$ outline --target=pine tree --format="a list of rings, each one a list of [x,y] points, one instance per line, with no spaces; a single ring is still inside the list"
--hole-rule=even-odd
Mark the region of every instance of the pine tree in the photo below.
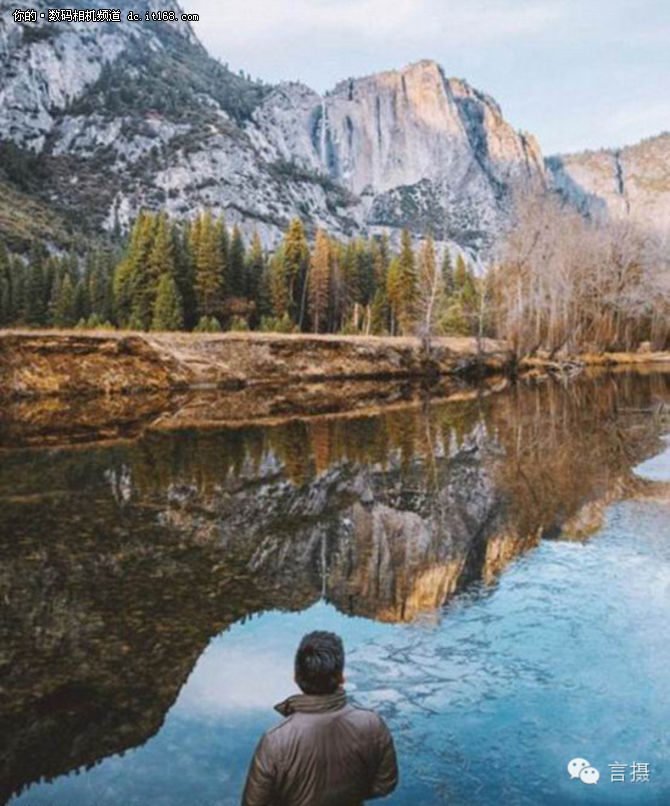
[[[90,302],[87,286],[83,278],[79,278],[75,285],[74,300],[74,318],[77,323],[81,320],[87,321],[91,313]]]
[[[12,307],[12,291],[9,258],[4,243],[0,242],[0,327],[5,327],[12,323],[13,314]]]
[[[400,305],[398,313],[398,318],[403,334],[411,333],[415,318],[418,293],[418,277],[410,232],[404,229],[401,238],[401,249],[398,261],[398,269],[400,289]]]
[[[371,317],[372,332],[379,335],[387,332],[390,324],[389,318],[390,314],[389,305],[387,296],[388,274],[390,260],[388,238],[385,233],[379,242],[374,242],[372,251],[374,272],[374,284],[375,290],[372,302]]]
[[[332,325],[334,331],[344,332],[349,327],[348,320],[350,313],[350,305],[347,293],[347,283],[345,277],[345,267],[347,251],[343,244],[336,242],[331,242],[331,295]]]
[[[131,283],[131,323],[132,329],[145,330],[150,326],[153,306],[157,287],[157,279],[154,268],[150,264],[155,241],[158,223],[158,217],[151,213],[141,214],[140,229],[136,243],[131,243],[131,251],[130,258],[132,266]]]
[[[374,296],[376,284],[375,277],[375,259],[374,252],[366,241],[362,238],[357,241],[356,257],[357,267],[358,289],[358,301],[364,306],[369,306]]]
[[[247,295],[255,304],[255,311],[254,322],[258,322],[261,317],[271,315],[271,303],[269,283],[269,275],[266,270],[266,262],[261,240],[258,232],[254,230],[252,236],[251,247],[246,267],[247,289]]]
[[[88,284],[88,292],[90,303],[91,314],[96,315],[101,323],[110,322],[113,316],[112,293],[112,285],[110,279],[110,272],[108,266],[109,256],[102,253],[96,253],[93,258]]]
[[[182,330],[184,325],[182,303],[178,289],[172,273],[165,272],[159,282],[151,330],[170,331]]]
[[[476,280],[473,272],[466,262],[462,254],[459,254],[456,263],[456,267],[454,275],[454,280],[455,298],[461,310],[458,319],[464,321],[463,332],[470,334],[477,318],[478,300],[478,293]]]
[[[376,245],[374,264],[375,270],[376,283],[378,287],[386,285],[386,280],[391,258],[389,243],[387,234],[383,233],[382,237]]]
[[[60,283],[54,311],[54,326],[62,328],[72,327],[77,321],[75,313],[75,288],[70,273],[65,271]]]
[[[34,245],[32,252],[28,272],[26,288],[26,316],[28,324],[39,327],[43,327],[47,324],[48,302],[46,280],[44,266],[44,252],[40,246]]]
[[[124,328],[128,327],[132,312],[133,294],[132,289],[133,269],[131,261],[126,258],[116,268],[113,280],[114,312],[114,317],[119,327]]]
[[[454,271],[450,252],[448,248],[445,250],[441,269],[444,288],[444,292],[447,298],[453,296],[455,290]]]
[[[198,310],[201,316],[210,318],[220,312],[222,302],[224,262],[222,252],[222,235],[220,225],[215,222],[210,211],[199,217],[198,227],[194,229],[193,235],[196,240],[195,253],[195,285],[198,304]]]
[[[395,256],[391,261],[387,275],[387,279],[386,294],[390,310],[391,320],[391,332],[393,336],[397,333],[403,305],[401,276],[400,273],[400,260]]]
[[[248,294],[246,275],[246,255],[244,242],[239,227],[234,226],[230,248],[228,266],[228,279],[227,292],[230,296],[237,297],[244,297]]]
[[[48,326],[50,323],[50,303],[53,292],[53,286],[60,273],[60,261],[57,257],[51,256],[46,259],[44,267],[44,292],[46,303],[46,316],[45,321]]]
[[[462,254],[458,254],[454,276],[454,292],[462,297],[464,304],[468,304],[472,302],[476,296],[476,292],[474,276],[473,272],[467,264]]]
[[[257,303],[258,323],[260,323],[265,319],[272,317],[273,313],[272,280],[270,265],[267,261],[261,274],[256,297]]]
[[[173,238],[175,261],[175,279],[182,302],[185,328],[189,330],[196,326],[198,320],[197,301],[195,287],[194,254],[190,238],[191,223],[187,221],[183,228],[173,225]]]
[[[146,330],[153,325],[153,321],[159,286],[163,276],[167,274],[174,279],[175,272],[174,247],[171,226],[167,216],[164,212],[158,217],[153,236],[151,248],[149,253],[144,277],[140,289],[140,297],[136,302],[138,306],[134,309]]]
[[[290,299],[287,268],[284,254],[284,250],[281,246],[273,256],[270,262],[270,289],[274,318],[281,319],[289,315],[290,303]]]
[[[294,322],[301,324],[304,314],[306,299],[306,278],[309,261],[309,247],[302,222],[299,218],[295,218],[291,222],[283,244],[284,263],[289,293],[289,312]]]
[[[48,323],[50,327],[57,327],[56,323],[58,303],[63,272],[63,271],[60,265],[56,270],[52,281],[49,301],[48,306]]]
[[[221,325],[215,316],[202,316],[194,330],[194,332],[205,333],[213,333],[221,331]]]
[[[329,240],[325,232],[318,230],[316,237],[315,247],[311,259],[309,278],[309,311],[315,334],[319,333],[325,326],[327,329],[330,297],[331,261]]]
[[[376,290],[371,307],[371,332],[375,335],[383,335],[388,332],[389,316],[389,309],[388,300],[386,294],[386,286],[381,286]]]
[[[447,303],[441,323],[443,332],[447,335],[468,335],[470,331],[469,325],[461,301],[456,297],[451,297]]]
[[[468,303],[473,301],[468,268],[462,254],[458,254],[455,267],[451,274],[452,278],[451,284],[452,292],[447,299],[447,304],[442,319],[442,329],[448,335],[469,335],[471,331],[470,322],[470,313]],[[447,283],[450,277],[447,273]]]
[[[436,329],[436,324],[441,316],[444,297],[443,275],[441,270],[438,271],[433,237],[429,234],[426,238],[421,248],[419,260],[419,272],[420,294],[419,302],[420,324],[420,334],[423,340],[424,349],[430,351],[431,337]]]
[[[222,214],[216,221],[216,229],[218,234],[219,244],[220,271],[221,277],[221,292],[222,298],[229,293],[228,287],[229,283],[230,259],[230,254],[231,246],[229,233],[226,224],[224,216]]]
[[[350,322],[352,316],[357,310],[357,305],[360,301],[357,252],[357,245],[356,241],[351,240],[346,246],[342,256],[342,261],[341,265],[343,286],[342,291],[342,314],[345,326],[352,326],[357,329],[357,322]]]
[[[25,322],[26,318],[27,304],[27,269],[23,261],[15,255],[10,261],[9,269],[11,302],[11,321],[14,323],[20,323]]]
[[[113,289],[115,304],[115,316],[120,327],[128,327],[132,324],[141,328],[147,327],[149,314],[147,307],[146,285],[148,277],[148,261],[153,246],[156,217],[143,211],[136,218],[124,260],[120,263],[115,272]]]

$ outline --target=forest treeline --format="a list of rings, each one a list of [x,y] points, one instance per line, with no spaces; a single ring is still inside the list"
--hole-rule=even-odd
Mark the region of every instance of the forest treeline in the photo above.
[[[438,265],[434,243],[430,237],[417,247],[408,232],[403,232],[399,251],[393,251],[387,237],[368,240],[360,238],[343,243],[319,231],[311,247],[301,220],[293,219],[279,247],[271,254],[264,250],[257,232],[247,245],[239,228],[228,229],[223,218],[204,211],[191,221],[176,221],[164,213],[141,212],[134,223],[126,250],[120,257],[111,251],[93,251],[80,260],[77,255],[51,256],[39,245],[34,248],[27,262],[0,249],[0,322],[1,326],[118,328],[136,330],[184,330],[207,331],[255,329],[282,332],[413,334],[425,300],[425,278],[439,276],[440,305],[434,307],[439,332],[469,333],[481,283],[461,254],[453,260],[447,251]]]
[[[414,335],[426,339],[436,335],[494,336],[506,339],[517,354],[531,354],[541,349],[554,353],[584,349],[633,349],[648,340],[659,350],[667,347],[670,334],[670,258],[666,240],[628,224],[589,221],[546,190],[528,189],[516,194],[514,223],[487,270],[476,273],[461,254],[437,250],[430,234],[416,242],[405,230],[396,249],[386,236],[342,242],[319,229],[311,243],[301,220],[292,220],[279,246],[270,254],[255,232],[247,244],[239,227],[228,228],[223,218],[204,211],[191,220],[177,221],[165,213],[141,212],[136,219],[123,252],[93,250],[85,255],[50,255],[44,247],[35,245],[28,259],[8,255],[0,243],[0,326],[114,328],[135,330],[188,331],[250,330],[381,335]]]

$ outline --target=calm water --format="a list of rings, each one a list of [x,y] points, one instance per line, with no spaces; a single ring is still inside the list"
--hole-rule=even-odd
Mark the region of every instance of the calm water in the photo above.
[[[301,635],[314,628],[337,630],[348,647],[348,688],[358,701],[383,712],[396,736],[403,782],[389,804],[666,804],[670,802],[670,512],[669,373],[586,377],[565,388],[551,382],[448,403],[434,399],[371,413],[214,430],[149,431],[128,442],[32,450],[14,449],[6,438],[0,460],[0,801],[23,806],[219,806],[238,803],[248,761],[260,733],[276,721],[272,705],[292,692],[292,655]],[[565,766],[574,757],[586,758],[602,775],[595,787],[570,778]],[[631,764],[649,764],[649,781],[631,782]],[[609,764],[626,764],[626,782],[611,783]]]

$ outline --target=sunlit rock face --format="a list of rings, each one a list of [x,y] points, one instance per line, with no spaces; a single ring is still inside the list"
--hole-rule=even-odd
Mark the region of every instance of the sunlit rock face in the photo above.
[[[670,133],[665,133],[618,150],[589,151],[577,154],[547,158],[547,163],[553,186],[584,211],[593,215],[610,217],[616,220],[629,220],[647,229],[670,230]]]
[[[322,126],[325,125],[326,157],[329,172],[355,192],[385,192],[404,185],[413,185],[423,180],[443,181],[454,189],[477,181],[490,185],[489,189],[495,196],[496,182],[504,184],[512,173],[542,169],[539,149],[521,136],[503,119],[501,110],[493,99],[475,90],[463,81],[446,78],[441,67],[433,61],[424,61],[399,70],[341,83],[324,101]]]

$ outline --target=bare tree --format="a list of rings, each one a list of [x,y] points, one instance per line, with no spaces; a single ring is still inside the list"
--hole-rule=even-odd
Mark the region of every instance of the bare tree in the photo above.
[[[631,222],[589,221],[544,187],[529,187],[517,192],[514,208],[514,224],[503,243],[494,273],[498,333],[507,339],[517,356],[531,354],[542,348],[553,355],[561,351],[620,349],[631,350],[645,340],[651,340],[659,348],[668,343],[668,312],[670,301],[667,237],[643,231]]]

